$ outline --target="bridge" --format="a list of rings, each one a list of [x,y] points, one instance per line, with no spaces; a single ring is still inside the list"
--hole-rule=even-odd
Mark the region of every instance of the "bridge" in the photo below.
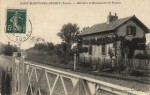
[[[51,67],[51,66],[44,65],[38,64],[34,64],[29,62],[25,62],[23,57],[22,56],[18,57],[17,53],[13,55],[12,70],[12,95],[149,95],[148,93],[125,87],[110,83],[99,80],[88,76],[84,74],[80,74],[75,72],[61,69]]]

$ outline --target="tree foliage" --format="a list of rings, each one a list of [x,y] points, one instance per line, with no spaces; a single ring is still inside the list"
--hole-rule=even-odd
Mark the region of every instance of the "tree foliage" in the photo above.
[[[57,35],[58,36],[62,39],[62,41],[69,45],[70,45],[75,42],[77,41],[77,39],[79,32],[79,28],[77,24],[68,23],[68,24],[63,25],[60,31]]]
[[[17,47],[9,44],[7,45],[5,45],[4,52],[5,55],[12,56],[13,54],[13,52],[17,52]]]
[[[69,24],[64,24],[61,29],[59,33],[56,35],[59,36],[62,40],[63,43],[64,41],[64,46],[63,50],[65,51],[65,56],[64,54],[65,58],[65,61],[68,62],[68,58],[71,52],[71,50],[72,44],[78,41],[79,28],[77,24],[67,23]]]
[[[79,32],[79,28],[77,24],[67,23],[69,24],[64,24],[61,29],[59,33],[57,33],[57,37],[58,36],[62,39],[62,43],[61,44],[57,44],[55,45],[51,42],[44,42],[46,41],[42,38],[38,37],[33,37],[30,39],[33,44],[34,42],[34,47],[33,47],[34,49],[39,51],[43,51],[44,54],[45,52],[52,56],[54,55],[58,55],[56,56],[63,61],[61,62],[66,64],[68,63],[69,55],[71,55],[71,53],[74,53],[74,50],[71,50],[72,44],[76,42],[78,42],[79,36],[78,37]]]
[[[29,39],[29,43],[37,44],[40,43],[45,43],[45,39],[40,37],[34,36]]]
[[[146,46],[145,42],[146,44],[146,38],[144,37],[142,38],[134,38],[131,40],[125,39],[125,38],[121,40],[120,46],[122,57],[124,57],[126,52],[125,51],[126,47],[128,50],[128,55],[127,53],[128,58],[133,58],[134,56],[134,51],[137,50],[145,50]]]

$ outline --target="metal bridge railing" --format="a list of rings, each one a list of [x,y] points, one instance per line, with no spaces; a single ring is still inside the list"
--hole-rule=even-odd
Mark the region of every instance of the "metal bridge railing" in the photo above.
[[[147,93],[143,92],[134,90],[134,89],[124,87],[109,83],[85,76],[84,74],[79,74],[75,73],[65,70],[57,69],[52,67],[39,64],[35,64],[27,62],[24,62],[24,60],[22,57],[18,58],[14,56],[14,58],[12,64],[12,95],[98,95],[95,93],[98,93],[98,90],[102,90],[105,91],[111,95],[150,95]],[[61,87],[62,89],[59,88]],[[62,91],[63,89],[63,93]]]

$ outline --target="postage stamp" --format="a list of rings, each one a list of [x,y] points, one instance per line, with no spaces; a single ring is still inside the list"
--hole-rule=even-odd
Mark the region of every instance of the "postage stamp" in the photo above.
[[[7,9],[7,14],[6,29],[6,33],[26,33],[26,10],[24,9]]]
[[[5,31],[7,38],[9,38],[11,41],[19,43],[22,42],[26,41],[31,35],[32,33],[32,24],[30,20],[27,20],[27,10],[25,9],[7,9],[6,12],[7,10],[6,21],[6,27]]]

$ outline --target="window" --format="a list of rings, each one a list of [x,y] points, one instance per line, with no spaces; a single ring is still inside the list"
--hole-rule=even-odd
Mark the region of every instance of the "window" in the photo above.
[[[127,35],[130,36],[135,36],[136,34],[136,27],[132,26],[127,26]]]
[[[106,55],[106,45],[102,45],[102,55]]]

